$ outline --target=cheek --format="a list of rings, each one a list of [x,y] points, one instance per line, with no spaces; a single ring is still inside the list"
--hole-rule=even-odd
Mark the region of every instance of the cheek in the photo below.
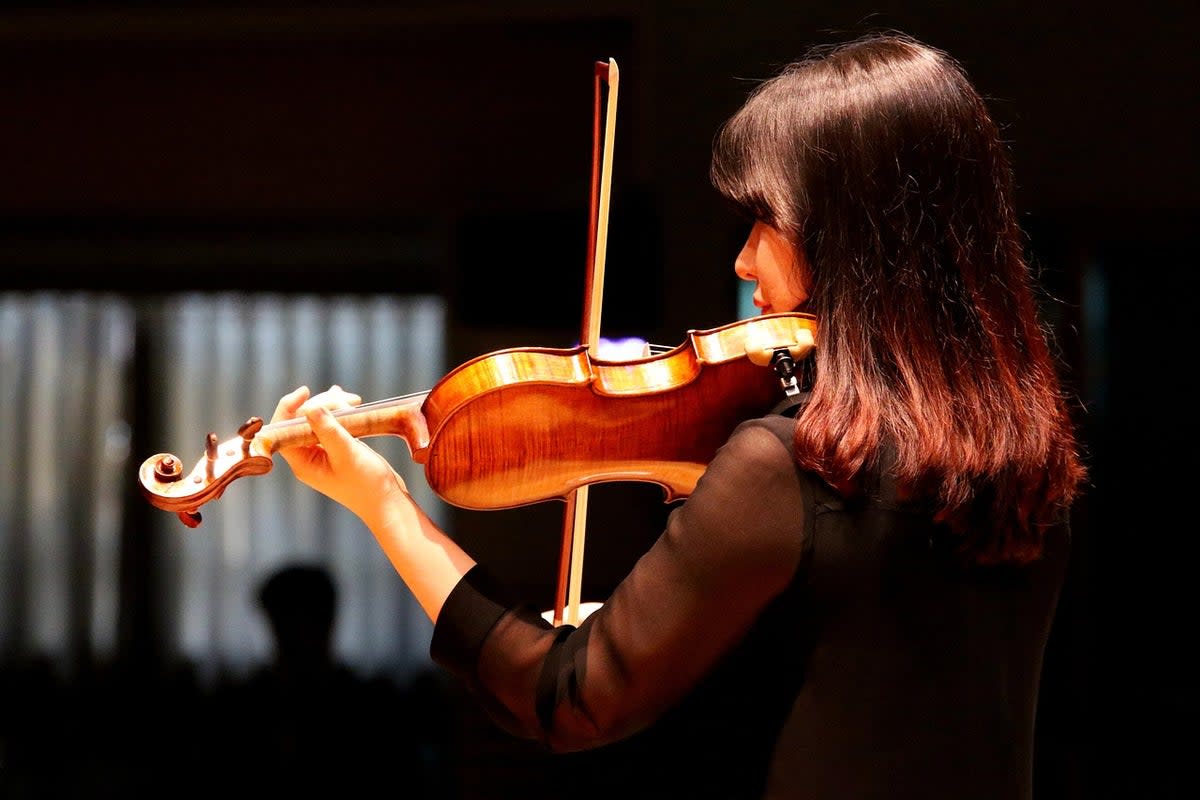
[[[799,286],[793,276],[777,274],[769,285],[764,285],[764,292],[769,295],[768,300],[775,310],[781,312],[793,310],[807,300],[807,293],[803,287]]]
[[[794,308],[799,306],[808,300],[809,294],[806,287],[797,284],[794,279],[789,287],[791,302],[791,307]]]

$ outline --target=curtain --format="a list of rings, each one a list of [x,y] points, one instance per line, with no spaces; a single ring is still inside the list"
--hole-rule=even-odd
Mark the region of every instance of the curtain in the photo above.
[[[148,453],[129,453],[131,420],[121,418],[128,405],[135,331],[147,331],[149,409],[163,438],[155,451],[174,452],[189,470],[203,454],[204,436],[211,431],[228,439],[250,415],[269,419],[279,397],[303,382],[316,392],[335,382],[371,401],[430,388],[446,370],[443,301],[432,297],[200,294],[167,296],[162,302],[135,304],[118,296],[45,294],[0,296],[0,658],[48,658],[69,670],[85,654],[104,660],[116,648],[120,542],[125,486]],[[272,637],[256,594],[263,581],[282,566],[299,563],[326,567],[337,586],[336,656],[359,672],[403,680],[428,666],[430,624],[369,533],[353,515],[295,480],[280,457],[270,473],[234,480],[221,498],[202,507],[203,525],[191,530],[165,510],[154,518],[153,607],[165,654],[193,666],[201,677],[241,676],[270,657]],[[433,516],[444,520],[447,510],[430,491],[400,438],[379,437],[368,440],[394,464]]]
[[[134,329],[130,305],[117,297],[47,294],[0,294],[0,660],[35,656],[69,673],[86,653],[102,659],[111,656],[116,646],[118,599],[118,564],[123,483],[127,476],[129,427],[123,416]]]

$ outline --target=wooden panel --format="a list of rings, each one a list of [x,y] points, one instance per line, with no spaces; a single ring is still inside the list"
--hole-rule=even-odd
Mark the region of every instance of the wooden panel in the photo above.
[[[195,36],[108,33],[33,41],[6,41],[0,52],[6,125],[0,126],[0,151],[11,155],[0,188],[0,211],[25,215],[270,216],[391,214],[448,206],[500,207],[534,198],[585,197],[590,171],[593,60],[627,55],[632,26],[628,21],[587,19],[544,21],[500,19],[459,24],[390,24],[370,33],[309,30],[303,35],[273,35],[270,28]]]

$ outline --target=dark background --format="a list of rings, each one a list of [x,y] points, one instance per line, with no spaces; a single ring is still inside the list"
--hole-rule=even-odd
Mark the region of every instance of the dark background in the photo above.
[[[1197,705],[1191,658],[1193,546],[1190,385],[1198,193],[1196,13],[1191,4],[939,3],[819,2],[585,2],[486,4],[361,3],[338,9],[288,3],[52,4],[0,15],[0,289],[104,289],[141,297],[188,288],[263,291],[443,292],[450,303],[452,363],[507,346],[566,346],[578,335],[591,146],[592,62],[616,57],[622,76],[603,332],[679,344],[686,330],[728,323],[736,310],[732,265],[743,232],[706,183],[710,138],[752,84],[814,44],[841,41],[871,30],[897,28],[957,56],[987,99],[1011,146],[1031,258],[1059,304],[1048,310],[1075,390],[1092,482],[1077,511],[1075,557],[1047,657],[1038,732],[1038,798],[1184,797]],[[531,591],[547,591],[554,547],[515,553],[505,534],[532,528],[557,537],[557,508],[499,514],[460,513],[454,527],[467,548]],[[474,775],[433,783],[448,793],[504,796],[508,784],[541,787],[548,769],[537,754],[496,740],[464,709],[454,757],[474,759]],[[131,493],[123,580],[121,681],[154,689],[158,649],[148,620],[141,502]],[[251,262],[240,243],[344,242],[366,250],[399,237],[433,248],[433,261],[368,257],[336,271]],[[661,511],[657,494],[619,488],[597,492],[599,511],[626,523],[630,536],[600,549],[589,581],[610,585],[653,534]],[[47,703],[45,721],[80,695],[71,685]],[[134,433],[135,453],[160,449],[151,429]],[[75,769],[78,754],[58,752],[46,759]],[[459,700],[453,688],[440,688],[451,710]],[[158,758],[115,750],[112,759]],[[390,780],[405,787],[399,764]],[[197,266],[199,252],[219,254]]]

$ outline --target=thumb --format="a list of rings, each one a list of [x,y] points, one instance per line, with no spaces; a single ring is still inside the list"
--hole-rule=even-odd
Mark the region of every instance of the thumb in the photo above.
[[[351,458],[352,450],[356,440],[333,415],[329,409],[322,407],[317,407],[306,410],[306,418],[317,438],[320,445],[324,448],[332,466],[336,467],[347,462]]]

